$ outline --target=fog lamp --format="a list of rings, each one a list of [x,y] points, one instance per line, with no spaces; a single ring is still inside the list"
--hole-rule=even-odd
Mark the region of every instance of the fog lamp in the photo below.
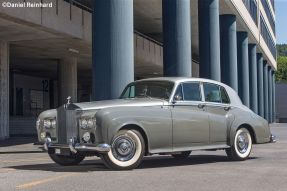
[[[41,131],[40,136],[42,140],[46,138],[46,132],[42,132]]]
[[[87,132],[83,134],[83,139],[85,142],[89,142],[91,138],[90,134],[91,133]]]

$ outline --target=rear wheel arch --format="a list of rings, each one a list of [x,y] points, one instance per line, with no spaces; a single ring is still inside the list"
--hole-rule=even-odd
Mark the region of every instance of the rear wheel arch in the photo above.
[[[246,128],[249,132],[251,136],[252,140],[253,144],[254,143],[258,142],[256,140],[256,135],[254,130],[252,126],[248,124],[245,123],[245,124],[240,125],[236,130],[236,131],[241,128]]]
[[[237,131],[241,128],[246,128],[250,133],[252,140],[252,141],[255,145],[257,142],[256,138],[256,134],[253,128],[250,124],[246,123],[243,123],[234,127],[231,127],[231,130],[229,136],[228,141],[231,147],[233,144],[233,140]]]

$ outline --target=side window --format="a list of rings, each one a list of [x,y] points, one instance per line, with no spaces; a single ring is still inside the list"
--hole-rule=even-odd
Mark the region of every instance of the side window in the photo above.
[[[205,101],[210,102],[222,103],[221,102],[220,87],[218,85],[209,83],[204,83],[204,84],[203,88],[204,86]]]
[[[176,91],[174,96],[174,100],[178,101],[182,101],[183,99],[182,89],[182,85],[180,84],[179,84]]]
[[[222,103],[229,104],[230,102],[230,100],[226,91],[225,88],[221,87],[220,86],[221,93]]]
[[[133,85],[129,86],[124,92],[125,93],[121,95],[121,98],[125,98],[123,99],[128,98],[134,98],[135,96],[135,86]]]
[[[192,82],[188,83],[183,83],[182,88],[183,86],[183,92],[184,96],[183,97],[185,101],[201,101],[201,97],[200,84],[197,82]]]

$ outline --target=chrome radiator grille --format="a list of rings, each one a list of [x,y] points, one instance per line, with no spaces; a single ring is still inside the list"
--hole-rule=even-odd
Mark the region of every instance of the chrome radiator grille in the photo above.
[[[77,139],[78,135],[76,110],[69,110],[64,108],[64,106],[63,106],[57,109],[57,121],[58,139],[58,143],[61,144],[67,144],[69,139],[72,137],[76,137]]]

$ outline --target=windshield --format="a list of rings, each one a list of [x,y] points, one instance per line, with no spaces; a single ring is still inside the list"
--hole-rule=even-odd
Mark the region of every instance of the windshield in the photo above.
[[[122,99],[129,98],[144,98],[142,97],[165,99],[165,100],[169,100],[174,84],[173,82],[165,81],[141,81],[139,82],[135,82],[128,85],[123,92],[120,98]]]

